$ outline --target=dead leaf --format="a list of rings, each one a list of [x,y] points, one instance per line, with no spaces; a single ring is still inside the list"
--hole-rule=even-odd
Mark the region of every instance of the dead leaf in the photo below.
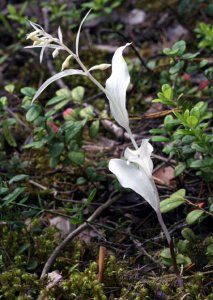
[[[65,217],[61,216],[56,216],[58,217],[54,217],[49,219],[50,225],[54,226],[58,229],[64,234],[62,235],[66,235],[70,233],[71,228],[69,219]]]
[[[170,187],[175,187],[176,183],[174,180],[175,176],[174,175],[174,169],[172,167],[168,166],[163,166],[158,169],[158,170],[153,173],[153,177],[155,181],[161,185],[162,185]]]

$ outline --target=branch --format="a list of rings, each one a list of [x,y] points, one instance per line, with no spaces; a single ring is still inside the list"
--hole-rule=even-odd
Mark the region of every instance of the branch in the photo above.
[[[78,235],[88,227],[90,222],[92,222],[106,209],[114,202],[120,197],[118,196],[116,196],[112,198],[111,197],[103,204],[97,208],[94,212],[86,221],[73,231],[70,233],[68,235],[54,250],[45,264],[43,269],[42,271],[41,278],[43,278],[48,272],[50,268],[61,251]]]

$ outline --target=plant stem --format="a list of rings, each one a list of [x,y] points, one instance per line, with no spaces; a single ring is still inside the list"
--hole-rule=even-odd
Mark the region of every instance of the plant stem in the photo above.
[[[177,265],[175,250],[173,241],[166,226],[162,217],[162,216],[161,212],[157,212],[157,214],[158,220],[165,234],[170,250],[173,266],[177,279],[178,286],[179,286],[182,290],[184,286],[183,284],[183,280],[180,272]]]

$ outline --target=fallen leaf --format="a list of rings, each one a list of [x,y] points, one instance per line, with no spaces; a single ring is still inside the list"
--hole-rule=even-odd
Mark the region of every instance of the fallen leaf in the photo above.
[[[174,169],[172,167],[168,166],[163,166],[158,169],[158,170],[153,173],[154,180],[161,185],[164,185],[170,187],[175,187],[176,183],[174,180],[175,176],[174,175]]]

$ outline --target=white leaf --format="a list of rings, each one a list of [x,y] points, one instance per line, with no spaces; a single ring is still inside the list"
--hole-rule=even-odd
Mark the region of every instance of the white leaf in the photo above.
[[[120,159],[111,159],[109,163],[109,169],[117,178],[120,183],[123,187],[132,189],[134,191],[143,197],[152,207],[158,214],[159,210],[159,198],[157,190],[154,182],[152,178],[149,178],[142,168],[141,169],[137,168],[134,164],[128,164],[128,162],[124,160]]]
[[[48,48],[55,49],[64,50],[64,48],[60,46],[52,44],[50,44],[46,47]],[[39,45],[27,46],[23,48],[30,48],[28,49],[35,48],[41,48],[45,45],[43,44],[37,44]]]
[[[73,75],[82,75],[86,76],[86,73],[81,70],[78,70],[70,69],[58,73],[54,75],[44,82],[38,90],[35,95],[32,101],[32,102],[37,98],[38,98],[40,94],[44,91],[45,88],[53,82],[63,77]]]
[[[111,76],[107,79],[106,84],[107,97],[109,98],[111,112],[117,123],[123,127],[129,132],[129,122],[128,115],[126,107],[126,91],[128,86],[130,82],[130,78],[127,65],[122,55],[124,49],[129,45],[129,43],[124,46],[120,47],[116,50],[112,59],[112,72]]]
[[[42,48],[40,54],[40,63],[42,63],[43,56],[45,48],[47,47],[48,43],[45,43]]]
[[[144,170],[148,177],[152,178],[153,164],[151,157],[151,153],[153,152],[153,148],[148,139],[143,139],[141,145],[137,150],[132,150],[128,148],[126,148],[124,155],[125,157],[129,162],[136,163]]]
[[[63,37],[62,32],[60,26],[58,28],[58,37],[60,42],[63,43]]]
[[[90,9],[85,16],[81,22],[77,33],[76,40],[76,55],[79,56],[79,43],[81,28],[84,22],[89,14],[91,10],[92,9]]]
[[[110,67],[112,65],[110,64],[98,64],[100,65],[96,65],[90,68],[89,71],[98,70],[104,70]]]

